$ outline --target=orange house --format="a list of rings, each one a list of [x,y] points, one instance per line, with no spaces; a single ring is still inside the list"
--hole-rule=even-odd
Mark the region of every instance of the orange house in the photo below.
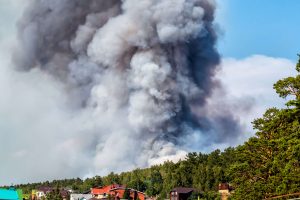
[[[112,184],[112,185],[100,187],[92,188],[91,191],[92,196],[97,199],[116,199],[114,200],[122,199],[124,196],[126,190],[127,192],[128,190],[130,199],[135,200],[145,200],[145,194],[139,191],[133,189],[127,188],[124,186],[117,184]]]
[[[91,189],[91,193],[93,196],[94,197],[98,199],[108,198],[108,195],[110,195],[110,190],[113,189],[122,187],[122,185],[117,184],[113,184],[111,185],[105,186],[93,188]]]
[[[124,197],[124,194],[126,190],[126,188],[129,193],[130,199],[135,200],[145,200],[145,194],[139,191],[133,189],[121,187],[120,188],[116,188],[111,190],[110,192],[111,196],[115,197],[115,199],[120,199]]]

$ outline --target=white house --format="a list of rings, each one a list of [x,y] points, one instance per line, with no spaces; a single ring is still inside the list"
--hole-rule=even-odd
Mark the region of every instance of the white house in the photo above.
[[[71,194],[70,196],[70,200],[88,200],[92,198],[92,194]]]

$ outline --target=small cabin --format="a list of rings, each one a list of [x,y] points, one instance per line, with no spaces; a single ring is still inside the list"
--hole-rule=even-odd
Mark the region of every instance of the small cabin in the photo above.
[[[227,183],[220,183],[218,189],[219,189],[219,193],[224,194],[228,194],[234,189]]]
[[[117,188],[122,187],[121,185],[117,184],[112,184],[112,185],[97,187],[91,189],[91,193],[94,198],[99,199],[107,199],[110,194],[110,190]]]
[[[171,190],[170,195],[170,200],[187,200],[192,194],[195,190],[194,188],[178,187]]]
[[[230,194],[233,189],[228,183],[220,183],[218,189],[221,196],[221,200],[227,200],[229,198]]]

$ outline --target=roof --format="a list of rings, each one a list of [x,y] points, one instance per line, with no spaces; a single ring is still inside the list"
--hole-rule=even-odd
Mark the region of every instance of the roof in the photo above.
[[[112,184],[112,185],[97,187],[91,189],[91,193],[94,194],[102,194],[107,193],[112,189],[122,187],[122,185],[116,184]]]
[[[132,191],[137,191],[135,192],[140,193],[144,195],[146,194],[142,192],[135,189],[123,187],[117,187],[119,188],[114,188],[109,191],[122,190],[127,190],[125,189]]]
[[[69,191],[65,190],[60,190],[60,195],[63,197],[67,197],[69,195]]]
[[[101,186],[95,187],[92,189],[97,189],[108,188],[113,189],[114,188],[123,187],[123,185],[115,184],[110,184],[112,185]]]
[[[46,186],[42,186],[38,188],[37,191],[40,191],[45,193],[45,194],[49,192],[52,192],[53,190],[53,188]]]
[[[16,190],[8,189],[0,189],[0,199],[3,200],[18,200],[19,198],[18,199],[18,194]]]
[[[229,190],[230,188],[229,184],[227,183],[220,183],[219,186],[219,190]]]
[[[184,193],[189,193],[195,191],[195,189],[194,188],[180,187],[176,187],[178,188],[173,188],[175,189],[171,190],[171,192]]]

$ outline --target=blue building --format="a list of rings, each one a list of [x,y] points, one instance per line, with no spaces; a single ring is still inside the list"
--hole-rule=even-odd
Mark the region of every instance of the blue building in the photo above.
[[[0,200],[18,200],[20,199],[18,193],[15,189],[0,189]]]

